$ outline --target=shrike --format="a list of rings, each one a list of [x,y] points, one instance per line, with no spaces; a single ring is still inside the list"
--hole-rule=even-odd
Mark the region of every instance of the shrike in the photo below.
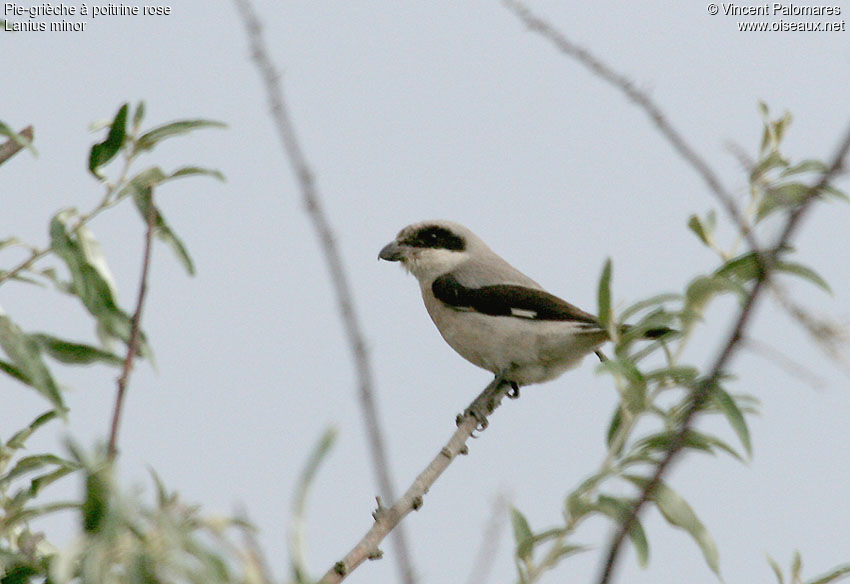
[[[516,393],[521,386],[552,380],[578,364],[607,340],[609,335],[599,324],[595,316],[547,292],[542,286],[507,263],[466,227],[452,221],[432,220],[413,224],[402,229],[393,241],[381,249],[378,258],[390,261],[399,261],[405,269],[417,278],[427,311],[445,341],[466,360],[495,374],[497,384],[509,382]],[[648,338],[660,337],[671,330],[657,329],[646,332]]]

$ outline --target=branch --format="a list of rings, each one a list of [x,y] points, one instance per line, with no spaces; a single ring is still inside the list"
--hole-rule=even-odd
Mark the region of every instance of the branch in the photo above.
[[[148,202],[147,227],[146,231],[141,276],[137,299],[136,309],[131,318],[131,330],[122,372],[117,381],[117,391],[110,431],[107,455],[110,460],[114,460],[117,455],[117,437],[124,400],[130,374],[132,370],[135,356],[138,351],[141,327],[140,323],[147,290],[147,281],[150,268],[153,235],[155,227],[156,210],[153,199],[153,190],[151,190]]]
[[[26,146],[11,138],[0,145],[0,164],[4,163],[18,152]],[[31,125],[23,129],[19,134],[17,135],[32,143],[33,137],[33,126]]]
[[[296,136],[282,92],[280,78],[270,58],[262,36],[261,25],[249,0],[234,0],[245,25],[253,57],[265,86],[272,115],[281,141],[299,185],[304,203],[324,251],[344,327],[355,363],[359,385],[359,395],[367,433],[380,492],[390,500],[396,499],[393,486],[373,389],[371,366],[364,336],[354,309],[351,290],[331,225],[323,209],[315,183],[315,178]],[[397,529],[394,534],[399,569],[403,582],[410,584],[414,582],[414,573],[404,532]]]
[[[675,150],[700,176],[737,226],[760,262],[765,265],[759,246],[749,226],[735,203],[734,197],[725,189],[717,175],[708,164],[667,120],[659,106],[644,92],[636,88],[631,80],[614,69],[584,48],[568,39],[548,22],[537,16],[524,4],[518,0],[503,0],[503,4],[517,15],[530,30],[538,33],[553,43],[560,52],[576,60],[601,79],[609,83],[624,93],[629,100],[644,111],[661,134],[665,137]]]
[[[388,508],[383,507],[379,498],[378,508],[373,514],[375,522],[363,537],[342,560],[338,562],[324,575],[318,584],[337,584],[367,559],[376,559],[382,556],[378,545],[400,522],[409,513],[420,508],[423,503],[423,497],[443,472],[458,455],[467,453],[466,442],[477,428],[485,423],[470,413],[466,413],[458,419],[458,427],[450,439],[430,463],[415,479],[402,497]],[[497,408],[511,386],[499,377],[486,387],[467,410],[469,412],[478,403],[486,403],[486,413],[491,413]]]
[[[618,555],[626,536],[633,526],[641,509],[651,498],[654,490],[661,482],[664,475],[672,463],[682,451],[686,437],[695,420],[697,415],[711,395],[712,391],[718,382],[725,374],[725,368],[740,345],[743,335],[763,290],[771,275],[771,263],[765,269],[761,270],[741,309],[737,320],[721,352],[710,369],[710,373],[693,389],[688,407],[664,457],[657,465],[653,476],[642,491],[623,522],[610,542],[605,563],[598,584],[608,584],[611,580]],[[815,185],[810,188],[800,205],[790,214],[770,253],[785,248],[798,228],[801,221],[821,191],[837,173],[841,171],[850,146],[850,128],[848,128],[831,164]]]

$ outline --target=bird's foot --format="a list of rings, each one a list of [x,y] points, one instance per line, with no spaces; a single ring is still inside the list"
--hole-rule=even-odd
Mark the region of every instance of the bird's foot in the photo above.
[[[516,383],[505,380],[504,374],[500,374],[482,391],[464,411],[462,415],[458,417],[458,424],[468,417],[473,417],[477,423],[476,430],[480,432],[487,428],[489,424],[486,418],[495,410],[504,394],[513,399],[519,396],[519,388]],[[509,384],[509,389],[505,391],[504,386]]]

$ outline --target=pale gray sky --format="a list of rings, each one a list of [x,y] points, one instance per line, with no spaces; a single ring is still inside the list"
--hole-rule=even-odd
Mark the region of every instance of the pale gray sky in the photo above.
[[[310,495],[309,558],[314,574],[321,574],[366,532],[376,493],[351,364],[323,260],[296,186],[270,125],[266,100],[233,4],[184,0],[167,16],[114,16],[89,19],[83,32],[25,32],[0,34],[0,62],[5,73],[0,99],[0,118],[16,128],[34,124],[39,158],[22,153],[0,169],[0,238],[13,234],[43,245],[50,215],[63,206],[92,207],[103,192],[86,170],[90,121],[111,117],[123,101],[146,100],[148,125],[197,116],[225,121],[230,126],[163,143],[149,158],[169,170],[188,163],[216,167],[229,177],[226,184],[200,178],[173,183],[157,193],[164,213],[193,254],[199,274],[190,280],[166,247],[156,246],[145,326],[157,355],[157,371],[142,363],[132,381],[121,438],[121,471],[126,484],[148,484],[147,465],[154,467],[168,485],[212,512],[228,513],[242,505],[256,522],[275,572],[286,574],[285,537],[294,482],[312,444],[329,423],[341,434]],[[591,311],[603,260],[614,258],[614,297],[624,304],[662,291],[677,291],[715,260],[684,227],[689,214],[718,207],[709,192],[636,107],[525,27],[497,1],[257,2],[273,57],[282,72],[291,113],[341,245],[374,361],[379,402],[397,485],[405,488],[454,430],[454,417],[490,379],[447,348],[426,316],[414,280],[375,255],[407,223],[436,216],[465,222],[503,256],[557,294]],[[850,38],[846,32],[738,32],[738,17],[710,14],[706,3],[533,2],[534,10],[648,91],[734,193],[744,193],[746,178],[729,144],[754,155],[760,135],[757,101],[794,113],[785,151],[794,158],[830,156],[850,118]],[[733,390],[751,392],[763,401],[762,415],[751,421],[755,456],[748,466],[726,458],[686,456],[670,477],[673,486],[688,499],[718,543],[726,582],[772,581],[765,553],[786,564],[797,547],[811,576],[849,559],[848,381],[778,308],[764,304],[752,334],[810,367],[825,383],[817,390],[746,350],[735,361]],[[506,495],[539,530],[557,523],[564,494],[599,465],[616,392],[588,359],[583,367],[505,404],[467,456],[454,463],[406,523],[421,583],[466,581],[495,500]],[[850,206],[830,203],[813,211],[796,243],[802,259],[828,277],[834,296],[802,284],[789,287],[812,312],[847,323],[850,300]],[[630,553],[621,562],[620,583],[716,582],[694,544],[651,511],[645,519],[651,546],[650,568],[641,570]],[[26,330],[50,330],[76,339],[95,339],[79,304],[48,291],[13,283],[2,288],[0,303]],[[113,400],[115,371],[94,368],[56,373],[69,388],[70,425],[61,429],[87,445],[105,437]],[[143,233],[135,211],[127,206],[94,221],[127,307],[135,297]],[[5,437],[46,407],[43,399],[3,377],[0,429]],[[705,345],[691,348],[690,359],[702,365],[714,354],[729,323],[731,300],[710,311]],[[588,582],[596,575],[600,554],[590,552],[565,562],[543,582]],[[510,528],[505,525],[491,583],[514,582]],[[359,569],[349,582],[396,581],[390,554]],[[839,17],[753,18],[759,22],[841,21],[850,17],[846,1]],[[582,542],[601,547],[607,532],[602,524],[590,525]]]

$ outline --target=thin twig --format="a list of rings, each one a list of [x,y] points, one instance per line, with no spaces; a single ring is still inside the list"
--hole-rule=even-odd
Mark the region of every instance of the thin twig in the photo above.
[[[25,147],[17,141],[11,138],[0,145],[0,164],[3,163]],[[33,125],[28,126],[18,133],[19,136],[30,142],[33,140]]]
[[[68,232],[75,236],[81,228],[105,210],[115,205],[123,199],[112,199],[113,195],[120,190],[120,187],[124,184],[132,162],[132,156],[125,156],[125,161],[116,183],[105,182],[105,193],[99,204],[85,214],[79,215],[77,221]],[[52,246],[48,245],[42,249],[32,248],[29,257],[8,271],[0,272],[0,284],[15,277],[20,273],[29,269],[38,261],[47,256],[53,251]]]
[[[490,516],[483,531],[480,546],[473,563],[473,568],[467,581],[471,584],[486,584],[492,572],[495,558],[499,548],[501,536],[505,526],[508,506],[508,500],[505,494],[500,494],[493,503]]]
[[[262,27],[249,0],[234,0],[245,25],[253,57],[266,88],[267,97],[279,136],[301,190],[303,200],[323,249],[335,291],[342,320],[355,363],[359,386],[359,394],[375,472],[381,494],[389,500],[395,500],[395,491],[390,474],[388,460],[374,394],[371,367],[366,344],[353,304],[353,296],[331,226],[322,206],[314,176],[296,136],[282,92],[280,76],[270,58],[262,34]],[[403,582],[411,584],[415,581],[411,558],[404,530],[394,530],[394,540],[399,571]]]
[[[757,260],[763,261],[759,246],[748,224],[735,203],[734,198],[724,186],[717,175],[708,164],[690,145],[665,117],[659,106],[644,92],[636,88],[630,79],[617,71],[584,48],[570,40],[561,32],[545,20],[537,16],[524,4],[518,0],[503,0],[503,4],[517,15],[530,30],[538,33],[553,43],[560,52],[575,59],[599,78],[611,84],[624,93],[630,101],[642,109],[660,132],[684,160],[693,167],[728,213],[746,239],[751,249],[755,251]]]
[[[156,211],[153,198],[153,190],[151,190],[150,197],[148,201],[147,227],[146,231],[141,275],[135,310],[131,318],[131,327],[127,350],[121,374],[117,380],[117,391],[110,431],[107,453],[110,460],[114,460],[117,455],[117,439],[122,410],[127,387],[135,356],[138,352],[141,330],[141,320],[147,289],[147,282],[150,266],[152,247],[152,242],[155,226]]]
[[[367,559],[374,559],[382,556],[378,546],[388,533],[395,530],[401,520],[409,513],[420,508],[425,494],[458,454],[467,452],[466,442],[479,426],[479,420],[470,413],[458,420],[458,427],[450,439],[430,463],[416,478],[401,498],[388,508],[380,505],[373,515],[375,520],[371,528],[343,559],[335,564],[320,580],[320,584],[335,584],[341,581]],[[498,378],[486,388],[473,403],[479,402],[484,395],[488,396],[488,410],[491,414],[500,404],[502,399],[511,386]]]
[[[663,458],[657,465],[653,476],[644,488],[609,544],[599,584],[608,584],[611,580],[621,546],[627,535],[633,526],[641,509],[651,498],[655,489],[660,484],[665,473],[684,447],[685,439],[699,412],[710,397],[713,389],[724,374],[727,365],[738,348],[761,293],[773,271],[769,268],[760,272],[742,307],[737,320],[722,350],[710,369],[710,373],[694,389],[690,398],[690,403],[683,415],[682,420]],[[848,128],[831,164],[815,185],[811,187],[801,203],[789,216],[772,249],[777,250],[786,248],[799,226],[801,221],[821,191],[842,168],[850,146],[850,128]]]

